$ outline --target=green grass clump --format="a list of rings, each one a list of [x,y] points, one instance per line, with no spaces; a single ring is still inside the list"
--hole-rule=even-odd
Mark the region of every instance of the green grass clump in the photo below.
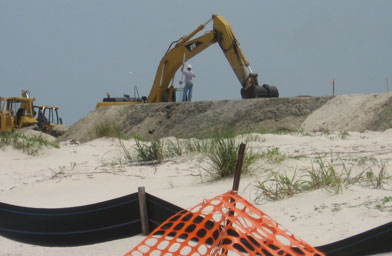
[[[137,139],[135,139],[135,144],[136,142],[135,149],[136,154],[131,150],[130,150],[124,145],[123,140],[119,137],[119,142],[125,156],[125,159],[130,162],[138,161],[147,162],[157,161],[160,162],[163,160],[163,146],[160,140],[154,140],[149,142],[147,141],[141,141]]]
[[[324,188],[328,190],[331,190],[336,193],[341,193],[343,189],[354,184],[359,183],[363,180],[362,173],[356,176],[352,176],[351,169],[349,169],[343,164],[341,170],[337,170],[331,163],[327,162],[320,158],[312,165],[311,170],[307,170],[303,176],[297,177],[296,172],[291,177],[286,174],[281,174],[277,172],[274,172],[265,179],[257,183],[256,188],[259,189],[258,199],[265,198],[272,201],[279,200],[287,197],[291,197],[299,193]]]
[[[373,170],[370,167],[364,174],[365,178],[362,180],[362,184],[369,185],[374,188],[377,189],[382,189],[384,184],[387,183],[388,180],[391,180],[392,177],[387,175],[385,162],[384,164],[382,161],[381,166],[381,168],[378,174],[375,174]]]
[[[216,137],[211,142],[211,147],[209,152],[206,152],[206,155],[210,162],[209,166],[206,169],[206,171],[215,176],[223,178],[224,177],[231,176],[235,173],[237,162],[239,145],[234,138]],[[242,169],[242,173],[247,173],[249,170],[252,164],[254,164],[257,159],[256,155],[250,152],[250,150],[246,149],[243,161]]]
[[[280,148],[274,148],[272,149],[268,149],[267,151],[260,154],[259,157],[263,159],[266,159],[271,162],[277,164],[282,162],[287,159],[287,156],[281,153],[279,149]]]
[[[332,188],[337,193],[342,192],[344,187],[344,186],[348,186],[353,184],[358,181],[357,177],[351,177],[351,170],[347,169],[344,164],[341,172],[337,171],[335,167],[331,163],[323,161],[320,157],[316,162],[316,167],[312,164],[311,170],[308,170],[306,175],[309,179],[305,183],[305,190],[313,190],[321,188]]]
[[[296,178],[296,171],[291,177],[286,174],[280,174],[274,171],[270,176],[263,181],[257,183],[259,184],[256,186],[260,191],[257,199],[264,197],[268,199],[273,201],[282,199],[287,197],[291,197],[298,193],[301,193],[304,189],[304,182]]]
[[[51,142],[47,140],[41,136],[29,136],[15,132],[11,133],[7,132],[2,132],[0,135],[0,148],[7,146],[11,146],[27,154],[32,155],[37,155],[43,147],[52,147],[59,148],[59,144],[55,142]]]
[[[162,161],[163,159],[162,143],[158,140],[154,140],[148,143],[143,143],[137,140],[136,139],[136,144],[137,158],[142,161]]]
[[[107,137],[121,138],[124,137],[124,136],[121,130],[121,127],[114,122],[108,120],[104,120],[96,125],[95,128],[95,134],[96,138]]]
[[[119,141],[127,160],[132,162],[137,161],[147,162],[156,161],[161,162],[163,159],[181,156],[193,153],[200,153],[210,160],[205,168],[206,171],[214,176],[220,177],[224,177],[233,175],[235,171],[238,157],[239,143],[236,142],[235,138],[216,135],[213,139],[204,140],[190,139],[181,140],[177,138],[174,140],[163,140],[141,141],[137,139],[134,141],[136,142],[134,150],[128,150],[125,146],[120,137]],[[242,170],[243,173],[248,172],[251,166],[257,160],[258,156],[247,149],[244,156]]]
[[[185,147],[184,151],[187,153],[206,153],[211,151],[211,140],[204,140],[191,139],[184,141],[184,147]]]
[[[175,138],[175,140],[166,140],[161,142],[162,144],[162,156],[163,154],[165,158],[168,157],[168,158],[180,156],[187,154],[187,151],[184,145],[183,141],[178,138]]]

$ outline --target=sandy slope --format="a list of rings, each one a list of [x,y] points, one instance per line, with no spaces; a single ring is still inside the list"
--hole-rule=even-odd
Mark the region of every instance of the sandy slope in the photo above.
[[[103,107],[92,111],[86,116],[74,124],[70,128],[60,139],[61,141],[73,139],[84,142],[96,138],[96,128],[103,124],[109,123],[115,125],[123,134],[150,139],[174,136],[182,138],[203,138],[220,129],[230,129],[237,132],[264,131],[360,131],[370,130],[375,131],[383,131],[392,127],[392,92],[382,94],[363,94],[341,95],[334,97],[305,97],[283,98],[264,98],[241,100],[230,100],[177,103],[160,103],[107,107]]]
[[[286,156],[282,162],[274,163],[267,159],[259,159],[251,173],[242,176],[239,194],[244,197],[300,238],[315,246],[335,241],[392,221],[392,202],[384,199],[391,198],[392,180],[388,178],[382,188],[378,189],[369,184],[355,185],[344,188],[343,193],[336,193],[322,189],[300,194],[293,197],[273,202],[257,197],[261,192],[256,187],[257,181],[263,180],[271,171],[300,176],[312,168],[318,168],[317,160],[321,159],[326,164],[332,164],[337,171],[351,170],[353,176],[365,171],[371,171],[377,175],[383,167],[391,177],[392,151],[392,129],[381,132],[358,132],[323,134],[307,133],[279,135],[267,134],[252,134],[238,138],[239,141],[247,141],[247,147],[256,152],[265,152],[269,149],[278,148],[281,154]],[[75,144],[69,141],[62,142],[60,149],[52,148],[46,149],[37,156],[29,156],[10,147],[1,149],[0,154],[0,201],[16,205],[55,208],[82,205],[101,201],[136,192],[138,186],[145,186],[147,192],[185,208],[189,208],[203,200],[228,191],[232,185],[232,178],[214,180],[202,169],[208,164],[208,160],[199,154],[173,158],[155,166],[131,164],[124,160],[124,153],[117,139],[102,138],[81,144]],[[123,255],[139,242],[143,237],[128,238],[110,242],[80,247],[56,248],[33,246],[16,242],[0,237],[0,255],[112,255]],[[134,149],[134,141],[124,142],[129,151]]]
[[[293,98],[264,98],[241,100],[229,100],[171,103],[158,103],[103,107],[93,110],[86,116],[74,124],[70,128],[59,140],[67,140],[74,139],[84,142],[96,138],[96,127],[108,123],[116,125],[124,134],[148,139],[174,136],[182,138],[202,138],[209,137],[211,133],[219,129],[230,129],[237,132],[252,131],[298,130],[307,116],[327,102],[332,97],[297,97]]]
[[[392,93],[385,93],[383,94],[366,94],[340,95],[331,99],[321,107],[310,114],[302,125],[302,129],[309,131],[363,131],[368,130],[381,131],[392,127]]]

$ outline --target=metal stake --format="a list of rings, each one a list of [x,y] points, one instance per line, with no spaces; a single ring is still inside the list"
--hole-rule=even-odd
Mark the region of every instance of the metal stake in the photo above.
[[[149,223],[147,207],[147,203],[146,199],[145,188],[143,187],[138,187],[138,191],[139,203],[140,213],[142,230],[142,234],[146,236],[149,234]]]
[[[241,143],[239,148],[238,155],[237,163],[236,168],[233,185],[232,191],[238,192],[239,188],[240,177],[241,175],[242,167],[245,151],[246,144],[242,143]]]
[[[333,96],[335,96],[335,82],[334,78],[332,82],[333,88]]]

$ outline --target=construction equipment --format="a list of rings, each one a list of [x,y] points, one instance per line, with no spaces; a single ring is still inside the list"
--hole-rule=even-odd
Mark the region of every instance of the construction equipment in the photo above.
[[[58,112],[58,107],[34,105],[35,98],[30,96],[30,92],[26,90],[22,90],[22,97],[0,97],[0,132],[12,132],[21,128],[33,126],[34,129],[40,131],[50,134],[57,137],[63,133],[55,129],[55,126],[62,125],[62,118],[59,117]]]
[[[38,112],[37,116],[38,126],[38,130],[39,130],[52,135],[56,137],[60,135],[57,131],[56,133],[55,126],[57,125],[61,125],[63,124],[62,119],[63,118],[59,117],[58,110],[60,108],[53,106],[47,106],[37,105],[32,107],[34,108],[32,109],[38,110],[34,112]]]
[[[242,86],[241,93],[242,98],[273,97],[279,97],[276,87],[267,85],[263,86],[259,86],[257,78],[257,74],[252,72],[248,61],[239,46],[239,43],[235,37],[228,22],[222,17],[218,15],[213,15],[211,19],[201,25],[188,35],[181,38],[177,41],[173,42],[159,64],[152,89],[147,99],[149,103],[155,102],[174,101],[174,87],[170,85],[176,71],[180,68],[184,61],[184,56],[186,61],[190,59],[213,44],[217,42],[220,46]],[[206,25],[213,20],[213,29],[198,38],[192,39],[192,37],[205,28]],[[173,48],[170,47],[175,44]]]
[[[106,93],[107,97],[102,99],[104,100],[103,101],[97,103],[96,108],[103,106],[123,105],[135,104],[142,103],[146,102],[147,98],[145,97],[140,98],[139,95],[136,85],[134,88],[134,97],[130,97],[128,94],[124,94],[124,96],[122,97],[110,97],[112,96],[108,93]]]
[[[33,108],[33,103],[35,100],[35,98],[30,98],[28,91],[24,90],[22,93],[22,97],[0,97],[0,131],[4,132],[11,132],[17,129],[37,124],[38,122],[36,118],[34,117],[35,115]]]
[[[257,79],[258,75],[251,70],[250,65],[239,45],[239,43],[235,37],[228,22],[222,16],[214,15],[205,23],[200,25],[193,31],[189,34],[171,43],[166,53],[161,60],[157,70],[152,88],[146,100],[139,99],[137,100],[130,99],[127,103],[123,102],[122,104],[134,104],[144,102],[150,103],[163,102],[176,102],[176,88],[174,88],[174,76],[178,69],[182,66],[184,62],[192,58],[213,44],[218,43],[230,64],[234,72],[242,86],[241,95],[243,99],[265,97],[279,97],[279,92],[275,86],[266,85],[260,86]],[[212,20],[213,24],[213,30],[207,32],[199,37],[192,39],[195,35],[206,27]],[[104,105],[116,105],[114,104],[101,104],[101,101],[96,107]]]

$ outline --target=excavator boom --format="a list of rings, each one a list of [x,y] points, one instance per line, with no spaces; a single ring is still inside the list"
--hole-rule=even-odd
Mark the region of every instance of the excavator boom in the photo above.
[[[192,40],[189,40],[192,36],[202,29],[206,25],[201,25],[189,35],[184,38],[180,39],[177,43],[174,48],[168,50],[161,60],[157,70],[153,86],[147,99],[148,103],[167,101],[174,101],[173,97],[174,93],[174,88],[168,90],[169,85],[178,69],[182,66],[184,62],[190,59],[208,47],[216,42],[215,33],[211,31],[207,33],[202,36]]]
[[[239,43],[234,34],[229,23],[221,16],[217,15],[213,15],[211,19],[198,27],[188,35],[180,39],[174,47],[168,50],[161,60],[157,70],[153,85],[147,100],[148,103],[159,102],[174,101],[174,88],[170,84],[174,78],[175,74],[182,64],[213,44],[217,42],[225,55],[233,70],[242,86],[241,92],[242,98],[271,97],[278,97],[278,92],[276,87],[267,85],[259,86],[257,78],[257,74],[252,72],[248,61],[241,49]],[[206,27],[205,26],[212,20],[214,29],[195,39],[191,38]]]
[[[241,93],[242,98],[273,97],[278,97],[279,93],[276,87],[267,85],[259,86],[257,78],[257,74],[252,72],[249,62],[242,51],[229,23],[222,17],[218,15],[214,15],[208,21],[200,25],[193,31],[189,34],[172,43],[167,51],[160,61],[149,96],[145,99],[124,98],[124,100],[114,102],[112,98],[109,97],[98,103],[97,108],[101,106],[110,105],[136,104],[146,102],[150,103],[163,102],[173,102],[177,100],[175,98],[174,77],[176,73],[184,63],[198,54],[213,44],[218,43],[226,57],[239,81],[242,86]],[[196,38],[192,38],[205,28],[212,20],[213,24],[213,29]]]

